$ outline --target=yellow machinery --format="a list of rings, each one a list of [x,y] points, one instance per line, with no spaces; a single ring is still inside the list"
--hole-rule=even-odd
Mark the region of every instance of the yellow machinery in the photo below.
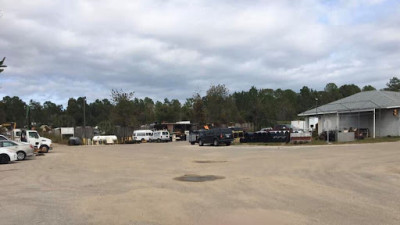
[[[13,132],[16,128],[16,123],[14,122],[6,122],[8,123],[4,123],[0,125],[0,133],[3,132],[5,133],[3,134],[9,138],[12,138]]]

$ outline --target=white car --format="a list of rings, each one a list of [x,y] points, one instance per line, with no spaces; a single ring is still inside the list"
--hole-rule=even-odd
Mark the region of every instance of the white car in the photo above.
[[[150,141],[152,136],[153,136],[153,131],[151,130],[135,130],[133,133],[133,138],[131,138],[135,141],[145,142]]]
[[[34,155],[34,147],[30,144],[12,141],[10,140],[0,140],[0,149],[6,148],[7,149],[14,151],[17,155],[17,159],[19,160],[23,160],[27,157],[33,157]]]
[[[6,164],[10,162],[11,161],[16,161],[17,159],[17,155],[15,151],[5,148],[0,148],[0,164]]]
[[[154,130],[153,135],[150,139],[151,141],[156,142],[166,142],[170,141],[170,135],[168,131],[166,130],[163,130],[159,131],[155,131]]]
[[[0,135],[0,140],[7,140],[9,139],[4,136],[5,135]]]

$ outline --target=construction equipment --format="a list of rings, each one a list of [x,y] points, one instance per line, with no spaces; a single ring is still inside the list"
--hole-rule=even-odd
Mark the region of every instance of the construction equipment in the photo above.
[[[14,131],[16,128],[16,122],[5,122],[7,123],[0,124],[0,134],[6,135],[5,136],[8,138],[14,140],[14,136],[13,135]]]

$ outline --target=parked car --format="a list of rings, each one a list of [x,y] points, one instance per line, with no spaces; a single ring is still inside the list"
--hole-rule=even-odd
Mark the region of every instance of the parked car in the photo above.
[[[273,129],[272,127],[265,127],[267,128],[263,128],[259,131],[267,131],[265,132],[270,131],[274,130]]]
[[[167,130],[164,130],[160,131],[154,131],[152,136],[150,138],[151,141],[156,142],[166,142],[170,141],[170,134]]]
[[[0,135],[0,140],[8,140],[4,135]]]
[[[0,164],[6,164],[10,162],[11,161],[16,161],[17,159],[17,155],[14,151],[7,148],[0,148]]]
[[[68,141],[68,145],[82,145],[82,140],[78,137],[70,137]]]
[[[227,145],[228,146],[232,143],[233,139],[232,130],[228,128],[214,128],[209,130],[199,131],[199,135],[198,140],[199,146],[203,146],[205,144],[210,144],[216,146],[217,146],[221,143],[223,143]]]
[[[0,140],[0,149],[6,148],[7,149],[14,151],[17,155],[17,160],[23,160],[27,157],[33,157],[34,155],[34,147],[30,144],[12,141],[10,140]]]
[[[153,135],[153,131],[149,130],[137,130],[133,132],[133,138],[131,138],[135,141],[139,141],[143,142],[151,140],[150,139]]]

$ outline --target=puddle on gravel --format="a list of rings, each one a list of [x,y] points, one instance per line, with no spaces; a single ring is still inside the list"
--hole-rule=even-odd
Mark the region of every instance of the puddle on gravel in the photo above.
[[[204,160],[197,160],[193,162],[198,163],[224,163],[228,161],[218,161]]]
[[[174,178],[174,180],[188,182],[200,182],[213,181],[219,179],[224,179],[226,178],[222,176],[208,175],[203,176],[199,175],[189,174],[190,175],[186,175],[179,177]]]
[[[7,170],[1,170],[0,172],[4,172],[13,171],[17,171],[19,169],[9,169]]]

